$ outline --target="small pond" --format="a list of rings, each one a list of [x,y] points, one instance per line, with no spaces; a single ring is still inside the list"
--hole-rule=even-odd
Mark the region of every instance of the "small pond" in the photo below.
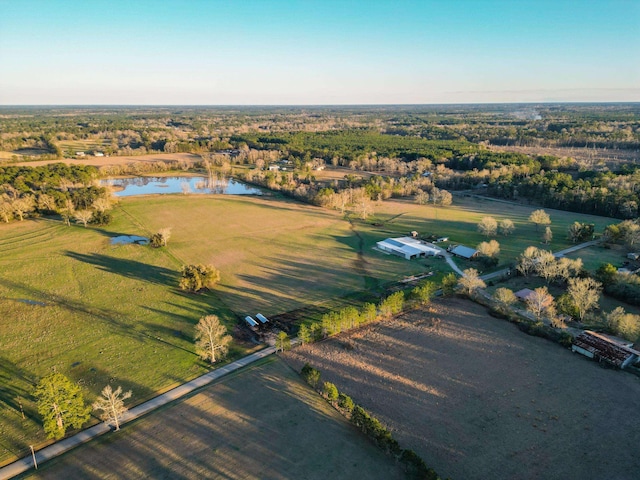
[[[145,245],[149,244],[149,239],[145,237],[133,235],[119,235],[121,236],[111,237],[111,244],[113,245],[134,244]]]
[[[260,190],[233,179],[218,179],[210,180],[206,177],[200,176],[151,177],[132,177],[103,180],[102,185],[111,185],[117,189],[114,195],[121,197],[152,194],[173,194],[177,193],[200,194],[254,195],[262,195]]]

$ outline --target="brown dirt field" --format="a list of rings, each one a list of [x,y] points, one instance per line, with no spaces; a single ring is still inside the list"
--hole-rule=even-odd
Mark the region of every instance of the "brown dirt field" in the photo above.
[[[490,317],[482,306],[461,299],[437,300],[431,308],[412,312],[318,344],[304,346],[288,353],[285,358],[298,369],[307,362],[321,371],[323,381],[330,381],[377,417],[393,431],[401,446],[413,449],[444,478],[461,479],[637,479],[640,475],[638,412],[640,408],[640,378],[628,373],[602,368],[596,363],[546,340],[526,335],[507,322]]]
[[[11,165],[26,166],[40,166],[55,163],[64,163],[68,165],[92,165],[98,167],[108,165],[121,165],[138,162],[145,163],[152,163],[160,161],[183,161],[191,163],[201,161],[201,156],[187,153],[175,153],[173,154],[159,154],[128,156],[122,156],[100,157],[88,156],[77,159],[61,159],[40,161],[22,162],[16,163]]]
[[[404,475],[397,465],[361,434],[319,396],[301,381],[300,377],[276,356],[267,361],[225,378],[185,400],[147,416],[115,433],[80,447],[53,461],[43,464],[37,472],[31,472],[28,478],[41,479],[110,479],[133,478],[201,479],[207,478],[242,479],[314,479],[323,480],[336,478],[401,479]]]

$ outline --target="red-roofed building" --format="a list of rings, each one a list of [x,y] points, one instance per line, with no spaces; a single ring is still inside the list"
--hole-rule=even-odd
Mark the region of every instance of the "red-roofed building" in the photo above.
[[[575,338],[572,347],[572,351],[580,353],[590,358],[605,362],[622,369],[633,363],[637,362],[640,357],[640,352],[615,341],[607,336],[590,331],[585,331]]]

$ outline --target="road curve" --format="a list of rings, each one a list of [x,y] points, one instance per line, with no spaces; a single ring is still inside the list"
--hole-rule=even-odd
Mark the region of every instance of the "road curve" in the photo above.
[[[268,347],[259,351],[228,364],[220,368],[207,373],[137,406],[126,412],[121,419],[121,425],[138,418],[160,407],[168,404],[222,377],[269,355],[275,353],[275,347]],[[110,431],[110,427],[103,422],[35,452],[36,461],[39,465],[74,448]],[[33,457],[28,455],[0,469],[0,480],[8,479],[34,468]]]

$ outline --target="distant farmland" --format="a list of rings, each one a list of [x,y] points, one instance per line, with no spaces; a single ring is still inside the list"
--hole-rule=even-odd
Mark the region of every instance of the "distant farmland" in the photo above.
[[[334,478],[356,478],[389,480],[405,478],[398,466],[352,426],[317,394],[302,382],[297,374],[277,358],[271,357],[266,362],[223,379],[187,399],[125,427],[122,431],[90,443],[44,465],[26,478],[41,479],[68,479],[169,478],[192,479],[215,478],[238,479],[293,479],[322,480]]]
[[[298,348],[285,355],[297,369],[307,362],[322,372],[322,381],[330,381],[390,427],[400,444],[413,449],[443,477],[470,480],[533,479],[637,478],[640,462],[637,452],[640,436],[636,420],[640,405],[640,382],[633,374],[601,368],[598,364],[546,340],[526,335],[508,322],[490,317],[482,306],[460,299],[446,299],[435,303],[432,309],[419,310],[327,341]]]

